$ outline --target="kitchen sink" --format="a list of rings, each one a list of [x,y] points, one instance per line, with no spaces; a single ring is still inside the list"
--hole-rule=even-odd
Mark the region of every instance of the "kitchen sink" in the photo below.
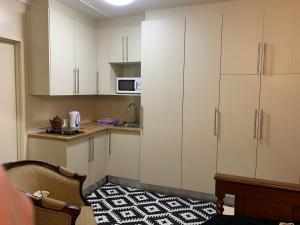
[[[122,123],[118,125],[118,127],[122,127],[133,128],[139,128],[140,126],[140,124],[138,123]]]

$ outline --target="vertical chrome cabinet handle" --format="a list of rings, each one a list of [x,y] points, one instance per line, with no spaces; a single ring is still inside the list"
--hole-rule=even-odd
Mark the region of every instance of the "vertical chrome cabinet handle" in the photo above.
[[[143,132],[144,126],[144,109],[142,105],[140,107],[140,121],[141,125],[140,123],[141,129],[142,133]]]
[[[91,159],[91,138],[89,138],[89,157],[88,158],[89,162],[93,161]]]
[[[99,71],[97,71],[96,76],[96,87],[97,91],[96,89],[97,93],[98,95],[100,93],[99,86],[99,80],[100,82],[99,75]]]
[[[263,126],[264,112],[265,111],[261,110],[260,121],[260,134],[259,138],[262,139],[263,139]]]
[[[127,61],[128,63],[128,57],[129,59],[128,54],[128,36],[126,36],[126,53]]]
[[[263,61],[262,68],[263,66],[262,71],[262,73],[265,74],[266,72],[266,67],[267,53],[267,42],[264,42],[263,45]]]
[[[219,109],[215,108],[214,113],[214,136],[217,136],[217,124],[218,110]]]
[[[79,87],[80,83],[79,85],[80,81],[80,71],[78,67],[77,72],[77,94],[79,94],[80,90],[79,92],[80,89],[80,85]]]
[[[258,45],[258,49],[257,64],[257,74],[260,74],[261,70],[261,50],[262,44],[261,41]]]
[[[109,133],[109,159],[110,159],[112,151],[111,150],[111,133]]]
[[[77,94],[76,85],[76,70],[74,67],[73,74],[73,92],[75,96]]]
[[[124,37],[122,37],[122,59],[124,63],[125,59],[124,52],[125,51],[124,46]]]
[[[253,139],[256,139],[257,137],[257,121],[258,115],[258,111],[256,108],[254,116],[254,130]]]
[[[94,157],[95,153],[94,144],[94,137],[92,137],[92,160],[93,162],[95,158]]]

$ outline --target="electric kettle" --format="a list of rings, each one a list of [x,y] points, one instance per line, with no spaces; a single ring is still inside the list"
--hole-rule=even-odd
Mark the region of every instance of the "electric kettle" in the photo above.
[[[70,128],[73,128],[80,129],[80,122],[81,118],[80,117],[80,113],[77,111],[72,111],[70,112],[69,113],[69,124]]]

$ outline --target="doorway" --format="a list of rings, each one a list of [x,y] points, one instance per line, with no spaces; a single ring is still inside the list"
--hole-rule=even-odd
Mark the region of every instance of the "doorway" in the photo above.
[[[3,41],[0,40],[0,82],[1,86],[0,91],[0,118],[2,122],[0,132],[0,164],[4,162],[18,161],[18,145],[19,147],[17,112],[17,97],[16,82],[17,84],[16,75],[17,66],[16,63],[16,47],[14,43]]]

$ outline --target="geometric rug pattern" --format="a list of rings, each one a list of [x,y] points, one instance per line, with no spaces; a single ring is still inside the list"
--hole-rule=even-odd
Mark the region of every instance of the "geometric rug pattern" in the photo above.
[[[134,188],[108,183],[86,197],[91,206],[92,206],[97,224],[106,225],[119,225],[117,224],[136,225],[199,225],[204,223],[216,215],[215,204],[211,202],[207,202],[182,198],[153,192],[149,192]]]

